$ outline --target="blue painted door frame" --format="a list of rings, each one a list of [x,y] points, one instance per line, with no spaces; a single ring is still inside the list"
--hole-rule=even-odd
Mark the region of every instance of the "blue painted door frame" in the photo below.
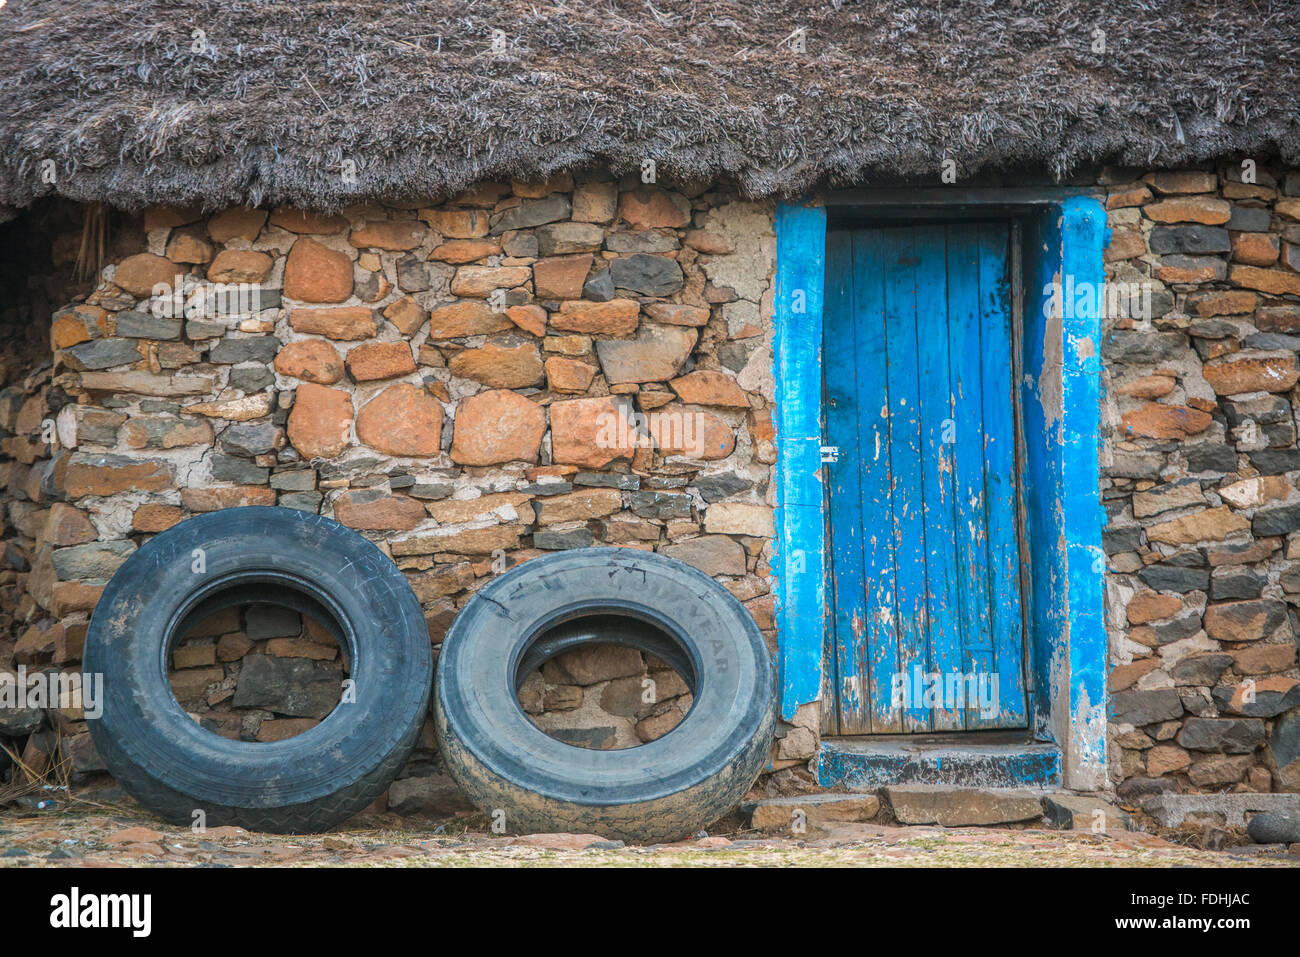
[[[1096,789],[1105,785],[1105,687],[1107,644],[1103,610],[1102,515],[1099,496],[1100,318],[1091,308],[1062,307],[1052,288],[1099,288],[1104,279],[1102,251],[1107,238],[1104,210],[1095,198],[1076,196],[1033,208],[1023,246],[1025,283],[1022,392],[1028,549],[1032,557],[1027,595],[1030,667],[1034,676],[1034,733],[1062,748],[1064,785],[1078,789]],[[826,209],[822,205],[786,203],[776,210],[777,264],[774,310],[777,476],[775,566],[782,717],[790,721],[800,705],[819,700],[829,614],[824,585],[826,562],[825,476],[820,458],[822,439],[822,324],[826,253]]]

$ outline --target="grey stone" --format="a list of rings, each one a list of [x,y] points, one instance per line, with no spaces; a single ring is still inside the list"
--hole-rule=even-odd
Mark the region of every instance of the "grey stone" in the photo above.
[[[1165,645],[1192,636],[1202,629],[1202,620],[1200,612],[1192,608],[1187,612],[1168,621],[1153,623],[1149,625],[1156,639],[1158,645]]]
[[[570,482],[556,481],[529,484],[518,490],[525,494],[546,497],[561,494],[565,494],[573,490],[573,486]]]
[[[1251,398],[1239,398],[1223,399],[1219,402],[1229,426],[1235,428],[1247,420],[1252,420],[1260,425],[1287,421],[1291,415],[1290,403],[1280,396],[1268,394]],[[1273,337],[1284,339],[1292,337]]]
[[[1225,444],[1207,443],[1200,443],[1181,449],[1188,464],[1189,471],[1193,473],[1215,472],[1224,473],[1237,469],[1237,454],[1234,448]]]
[[[439,500],[449,497],[455,490],[454,484],[450,482],[417,482],[407,490],[407,494],[417,498],[432,500]]]
[[[622,254],[643,253],[648,254],[665,253],[680,249],[680,244],[674,235],[650,230],[640,230],[610,233],[605,238],[605,248],[609,251]]]
[[[109,579],[136,549],[136,544],[127,540],[104,542],[96,542],[64,548],[55,549],[51,554],[52,562],[59,580]]]
[[[1184,709],[1177,691],[1173,689],[1155,689],[1157,690],[1115,692],[1110,696],[1109,709],[1112,722],[1116,724],[1130,724],[1138,727],[1179,718],[1183,715]]]
[[[1261,719],[1243,718],[1204,718],[1194,717],[1187,720],[1177,738],[1179,744],[1186,749],[1219,753],[1251,753],[1264,742],[1264,723]]]
[[[95,340],[79,344],[63,351],[63,357],[68,366],[76,371],[99,370],[140,362],[142,357],[136,340],[114,338]]]
[[[604,237],[604,231],[602,227],[593,224],[569,222],[558,222],[541,227],[537,232],[539,251],[542,256],[565,255],[586,252],[594,252],[598,250]]]
[[[247,393],[260,392],[274,383],[274,376],[266,366],[245,366],[232,369],[230,377],[230,385]]]
[[[1291,471],[1300,470],[1300,449],[1266,449],[1253,451],[1247,453],[1251,465],[1262,475],[1279,475]],[[1265,534],[1256,530],[1256,535]],[[1287,506],[1291,508],[1297,508],[1297,506]]]
[[[571,205],[569,199],[563,196],[552,196],[533,202],[525,202],[518,206],[491,217],[490,226],[494,234],[511,230],[526,229],[566,219],[571,215]]]
[[[283,606],[263,603],[250,605],[245,612],[245,633],[250,640],[256,641],[278,637],[288,637],[300,635],[302,630],[301,618],[297,611]]]
[[[574,475],[572,484],[580,486],[616,488],[622,490],[636,490],[640,488],[640,480],[638,476],[627,473],[603,473],[579,472]]]
[[[540,530],[534,533],[533,538],[534,547],[546,550],[561,550],[590,547],[594,544],[591,531],[585,527],[561,531],[548,529]]]
[[[1290,844],[1300,842],[1300,814],[1286,811],[1266,811],[1253,817],[1247,826],[1247,832],[1251,839],[1259,844]]]
[[[615,287],[632,291],[647,296],[668,296],[678,291],[685,285],[681,268],[676,261],[665,257],[640,254],[612,260],[610,269]]]
[[[1203,686],[1207,687],[1215,684],[1223,673],[1233,662],[1232,655],[1212,654],[1186,656],[1168,670],[1176,685]]]
[[[274,450],[274,444],[277,430],[271,423],[236,423],[230,426],[222,433],[219,441],[223,450],[231,454],[251,457],[268,453]]]
[[[746,573],[746,559],[743,547],[727,535],[708,535],[661,547],[660,553],[692,566],[711,576],[720,575],[741,576]]]
[[[535,234],[530,232],[515,232],[503,239],[502,246],[504,252],[509,256],[519,258],[536,258],[540,252],[538,240]]]
[[[748,362],[751,351],[751,346],[742,341],[724,343],[718,347],[718,359],[727,368],[734,372],[740,372]]]
[[[1187,568],[1180,568],[1165,564],[1152,564],[1139,571],[1138,576],[1147,586],[1159,591],[1171,591],[1183,593],[1208,590],[1209,574],[1206,570]]]
[[[1270,332],[1268,333],[1257,333],[1247,336],[1243,344],[1248,348],[1266,351],[1300,351],[1300,337]]]
[[[116,336],[127,338],[138,338],[158,340],[173,340],[179,338],[182,324],[180,319],[158,318],[146,313],[133,310],[118,313],[115,320]]]
[[[607,748],[616,741],[616,729],[611,726],[599,726],[588,728],[557,728],[547,732],[553,737],[567,744],[582,748],[602,750]]]
[[[1271,223],[1271,213],[1269,209],[1234,205],[1231,210],[1230,219],[1225,226],[1230,231],[1267,233],[1270,229]]]
[[[118,428],[127,420],[125,414],[100,409],[78,407],[77,435],[79,444],[110,446],[116,445]]]
[[[888,786],[882,792],[896,819],[903,824],[936,824],[947,827],[980,826],[1013,823],[1040,819],[1043,814],[1041,795],[1032,791],[949,787],[934,785]]]
[[[269,475],[269,469],[257,466],[247,459],[242,457],[216,453],[211,456],[210,461],[211,474],[214,480],[231,482],[244,485],[257,485],[266,483]]]
[[[698,477],[691,485],[698,490],[705,501],[710,503],[722,500],[740,492],[748,490],[754,484],[749,480],[741,477],[732,472],[723,472]]]
[[[675,518],[689,518],[691,514],[690,496],[650,490],[634,492],[631,497],[631,510],[637,515],[644,518],[666,519]]]
[[[1251,717],[1273,717],[1300,705],[1300,684],[1296,684],[1286,692],[1271,690],[1256,690],[1252,701],[1243,701],[1232,710]],[[1237,690],[1235,685],[1214,687],[1211,692],[1215,704],[1221,710],[1227,709],[1232,701]]]
[[[1166,457],[1157,452],[1132,451],[1118,450],[1114,454],[1112,463],[1104,469],[1106,476],[1147,480],[1158,480]]]
[[[275,473],[270,478],[270,484],[273,489],[284,491],[301,492],[315,490],[316,478],[315,472],[309,469],[295,469]]]
[[[1103,343],[1103,357],[1112,362],[1130,364],[1150,364],[1169,360],[1184,355],[1188,347],[1187,336],[1177,332],[1151,332],[1128,330],[1115,330],[1105,335]]]
[[[615,296],[615,289],[613,280],[609,269],[602,269],[593,274],[583,285],[583,295],[585,299],[600,302],[611,301]]]
[[[1229,252],[1231,248],[1231,240],[1227,228],[1203,225],[1187,225],[1185,226],[1158,226],[1153,229],[1148,240],[1151,251],[1158,254],[1173,253],[1208,253]]]
[[[228,337],[213,345],[208,354],[209,361],[219,364],[233,364],[253,361],[265,363],[272,361],[280,348],[280,341],[272,336]]]
[[[1268,580],[1247,568],[1236,566],[1228,566],[1217,570],[1212,574],[1211,589],[1211,598],[1215,601],[1258,598]]]
[[[1103,529],[1102,534],[1102,542],[1105,553],[1109,555],[1136,551],[1142,544],[1142,527],[1137,525],[1119,527]]]
[[[186,322],[185,330],[187,338],[194,340],[199,340],[222,337],[230,328],[225,322],[201,320],[190,320]]]
[[[409,254],[399,259],[396,265],[399,287],[406,292],[420,292],[429,290],[433,285],[433,274],[428,263],[418,255]]]
[[[1300,503],[1257,510],[1252,519],[1251,530],[1256,537],[1265,537],[1286,535],[1300,528]]]
[[[298,658],[283,658],[260,654],[252,654],[244,656],[232,705],[237,708],[260,708],[291,717],[324,718],[339,701],[343,676],[337,669],[317,661]]]
[[[293,492],[282,494],[277,502],[279,506],[311,513],[318,513],[323,497],[319,492],[311,491],[309,492]]]
[[[1233,793],[1195,794],[1165,793],[1152,796],[1142,802],[1144,809],[1164,827],[1175,828],[1180,826],[1188,815],[1222,815],[1225,825],[1229,827],[1245,826],[1245,815],[1250,812],[1263,811],[1283,811],[1300,815],[1300,795],[1244,792]]]

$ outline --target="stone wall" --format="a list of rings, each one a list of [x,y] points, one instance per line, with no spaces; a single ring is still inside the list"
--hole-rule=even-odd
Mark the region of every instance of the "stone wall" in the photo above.
[[[1300,450],[1297,446],[1297,353],[1300,349],[1300,173],[1260,169],[1251,184],[1236,165],[1212,170],[1155,173],[1109,170],[1105,178],[1112,238],[1106,255],[1110,282],[1151,283],[1151,316],[1106,320],[1103,497],[1109,521],[1103,537],[1109,563],[1108,608],[1111,642],[1109,768],[1121,796],[1134,797],[1157,791],[1300,791],[1300,672],[1296,669],[1300,599]]]
[[[771,208],[715,191],[674,192],[628,179],[558,177],[542,184],[484,184],[440,206],[372,206],[326,216],[288,210],[150,208],[137,226],[138,246],[106,268],[98,288],[56,313],[49,328],[54,364],[31,410],[11,422],[12,442],[36,449],[7,505],[32,570],[13,576],[29,597],[19,616],[12,664],[75,668],[89,613],[108,578],[144,540],[193,514],[240,505],[279,505],[333,517],[371,539],[403,569],[425,610],[435,649],[458,609],[491,577],[545,551],[599,545],[661,551],[705,570],[744,602],[774,648],[769,565],[772,526],[772,392],[769,296],[775,253]],[[691,700],[653,660],[624,661],[599,647],[558,659],[524,685],[521,700],[540,726],[588,746],[621,747],[667,733]],[[283,659],[303,659],[313,672],[341,667],[310,635],[253,636],[248,620],[213,624],[172,662],[187,708],[218,732],[251,739],[281,736],[319,717],[278,710],[240,686]],[[100,768],[84,736],[68,747],[83,778]],[[632,700],[630,688],[649,676],[664,693],[652,704]],[[437,776],[427,729],[415,774]],[[38,427],[54,414],[58,441],[46,446]],[[72,714],[65,732],[85,729]],[[447,783],[427,781],[426,796]]]
[[[108,576],[148,537],[195,513],[244,504],[281,505],[333,517],[365,534],[399,564],[423,604],[435,648],[458,609],[491,577],[545,551],[593,545],[659,550],[711,573],[747,606],[774,649],[769,559],[774,504],[770,300],[775,251],[771,209],[720,190],[675,192],[629,180],[557,177],[543,184],[485,184],[441,206],[372,206],[328,217],[289,210],[147,210],[97,288],[52,316],[53,367],[7,389],[5,609],[13,634],[0,640],[0,663],[75,669],[89,613]],[[1108,282],[1143,287],[1151,311],[1105,319],[1102,467],[1111,662],[1110,776],[1124,798],[1165,791],[1300,789],[1300,679],[1296,651],[1300,589],[1300,451],[1295,404],[1300,346],[1300,175],[1261,168],[1254,184],[1228,168],[1160,173],[1113,169],[1102,173],[1113,236],[1106,254]],[[524,683],[520,703],[548,731],[587,747],[624,747],[665,734],[690,704],[661,662],[595,647],[555,661]],[[239,689],[250,659],[260,656],[253,673],[346,668],[307,623],[286,634],[261,633],[245,617],[194,639],[199,649],[174,662],[190,708],[221,734],[265,739],[300,729],[319,716],[291,714]],[[428,730],[390,801],[400,811],[456,804]],[[800,776],[817,743],[817,704],[780,729],[772,765]],[[101,769],[76,714],[56,715],[79,781]],[[220,283],[258,289],[258,302],[218,294]],[[649,677],[663,692],[650,706],[636,694]],[[46,444],[41,428],[56,418],[58,440]]]

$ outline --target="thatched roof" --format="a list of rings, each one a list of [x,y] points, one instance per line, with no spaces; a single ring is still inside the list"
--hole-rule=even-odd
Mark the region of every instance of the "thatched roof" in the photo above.
[[[1038,170],[1057,176],[1098,161],[1171,166],[1238,154],[1300,163],[1300,8],[1290,0],[953,0],[802,3],[791,0],[417,0],[326,2],[307,0],[9,0],[0,14],[0,202],[22,207],[49,193],[131,207],[157,202],[286,203],[326,209],[369,198],[435,198],[487,177],[539,178],[564,168],[600,164],[624,173],[653,158],[663,179],[694,182],[728,178],[752,195],[795,194],[815,184],[862,185],[905,176],[935,176],[944,157],[956,159],[964,176],[992,168]],[[42,183],[41,161],[54,160],[58,182]],[[356,164],[354,183],[341,176],[346,160]],[[1105,53],[1092,52],[1098,29],[1104,31]]]

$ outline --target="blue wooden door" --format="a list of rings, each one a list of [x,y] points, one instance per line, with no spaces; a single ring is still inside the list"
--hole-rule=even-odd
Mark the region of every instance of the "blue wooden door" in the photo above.
[[[837,707],[824,730],[842,734],[922,732],[1026,727],[1018,536],[1007,223],[978,223],[833,230],[828,234],[823,335],[827,443],[839,448],[839,461],[825,465],[829,497],[830,580],[826,590],[833,635],[827,646],[826,675]]]

